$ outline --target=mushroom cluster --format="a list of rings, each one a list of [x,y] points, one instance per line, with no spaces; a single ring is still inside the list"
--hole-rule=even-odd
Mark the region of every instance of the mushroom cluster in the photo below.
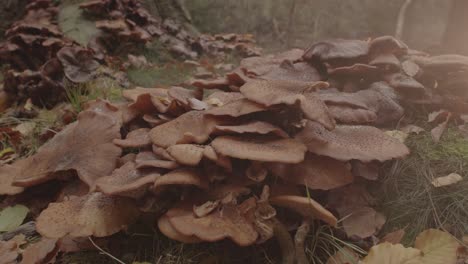
[[[217,80],[193,81],[194,89],[173,86],[168,89],[139,87],[124,91],[123,95],[129,102],[115,105],[101,100],[90,102],[75,122],[69,125],[39,149],[35,155],[0,168],[0,194],[19,194],[25,189],[52,180],[63,182],[63,188],[56,198],[37,218],[37,231],[46,238],[108,236],[126,228],[143,212],[157,214],[157,225],[162,233],[171,239],[187,243],[212,242],[228,239],[242,247],[265,242],[275,236],[281,246],[284,263],[305,263],[304,240],[313,220],[336,228],[340,217],[343,232],[349,239],[360,240],[372,238],[385,222],[385,217],[373,208],[374,201],[366,189],[366,183],[377,179],[380,162],[406,157],[410,150],[400,141],[381,130],[401,121],[406,103],[419,103],[432,106],[452,100],[452,87],[445,90],[426,85],[429,76],[443,83],[437,76],[456,76],[465,69],[464,57],[431,57],[410,50],[401,42],[391,37],[380,37],[369,41],[351,40],[338,40],[315,43],[306,52],[296,49],[274,55],[244,59],[238,69]],[[459,112],[468,97],[456,97],[464,102],[456,105]],[[163,212],[154,209],[167,205]],[[297,229],[295,239],[289,233]]]
[[[120,42],[128,42],[145,43],[156,38],[164,45],[175,55],[189,59],[194,59],[203,54],[208,54],[214,56],[218,56],[227,52],[235,51],[243,57],[259,55],[260,51],[255,45],[252,35],[222,34],[214,36],[208,35],[201,35],[195,32],[190,31],[182,25],[181,21],[176,21],[170,18],[155,18],[146,10],[138,0],[90,0],[80,5],[81,8],[99,19],[96,23],[97,28],[101,29],[104,33],[95,37],[90,47],[97,51],[104,46],[108,49],[116,39]]]
[[[21,103],[30,98],[34,105],[51,107],[64,98],[64,85],[63,81],[65,77],[74,82],[86,82],[100,64],[95,60],[91,51],[83,48],[71,40],[66,38],[60,30],[56,22],[58,9],[52,0],[35,0],[26,6],[27,12],[21,20],[15,22],[5,33],[6,41],[0,44],[0,60],[9,64],[11,67],[5,74],[4,89],[10,100]]]

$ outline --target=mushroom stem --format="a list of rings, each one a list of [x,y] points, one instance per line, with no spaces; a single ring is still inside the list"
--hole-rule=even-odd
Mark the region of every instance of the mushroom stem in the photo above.
[[[282,264],[294,264],[295,257],[295,250],[293,241],[291,236],[284,224],[279,221],[276,217],[275,217],[270,220],[273,220],[273,227],[274,235],[276,238],[279,244],[281,250],[282,258]]]
[[[297,230],[294,239],[297,264],[307,264],[309,263],[305,252],[305,240],[310,230],[310,226],[308,221],[304,220]]]

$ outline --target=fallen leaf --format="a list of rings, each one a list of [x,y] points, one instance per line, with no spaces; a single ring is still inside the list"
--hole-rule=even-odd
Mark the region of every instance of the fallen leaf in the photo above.
[[[389,130],[391,131],[387,131],[384,133],[398,140],[402,143],[406,143],[405,142],[409,135],[408,134],[408,133],[398,130]]]
[[[447,128],[447,127],[452,115],[451,113],[448,113],[444,121],[439,124],[431,130],[431,135],[435,143],[439,142],[443,134]]]
[[[412,248],[406,248],[399,244],[394,245],[390,243],[386,242],[385,243],[379,244],[371,248],[368,255],[362,260],[362,264],[426,264],[418,260],[422,254],[420,250]]]
[[[457,251],[459,244],[457,240],[451,235],[449,233],[434,229],[429,229],[424,231],[418,235],[415,241],[415,248],[420,250],[423,254],[421,258],[421,262],[425,264],[444,264],[455,263],[457,259]]]
[[[460,175],[456,173],[452,173],[446,176],[440,177],[435,178],[431,183],[434,187],[439,187],[448,186],[456,183],[463,180],[463,177]]]
[[[14,206],[8,207],[4,209],[0,212],[0,232],[5,232],[12,231],[21,225],[26,217],[29,211],[29,210],[26,206],[22,205],[16,205]]]
[[[410,134],[415,133],[413,134],[418,134],[425,131],[426,130],[418,126],[409,124],[401,128],[400,130],[405,133]]]
[[[30,264],[43,263],[47,263],[53,259],[58,252],[57,239],[42,238],[40,241],[30,245],[26,248],[22,255],[22,260],[19,264]]]

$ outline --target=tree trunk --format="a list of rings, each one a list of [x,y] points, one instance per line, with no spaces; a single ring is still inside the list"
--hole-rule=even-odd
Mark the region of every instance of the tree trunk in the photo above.
[[[450,12],[449,17],[444,36],[442,43],[443,51],[449,53],[455,53],[464,55],[468,55],[468,32],[465,27],[468,23],[468,0],[452,0],[452,7]]]

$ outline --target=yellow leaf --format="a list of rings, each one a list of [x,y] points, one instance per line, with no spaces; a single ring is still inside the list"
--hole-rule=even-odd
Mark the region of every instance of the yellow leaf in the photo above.
[[[451,185],[463,180],[462,176],[456,173],[452,173],[446,176],[436,178],[430,183],[435,187],[441,187]]]
[[[368,255],[363,259],[362,264],[426,264],[421,261],[421,251],[417,249],[413,248],[405,248],[400,244],[396,244],[396,245],[386,242],[385,243],[379,244],[371,248]]]
[[[449,234],[445,232],[439,230],[433,229],[429,229],[419,234],[415,241],[415,247],[423,252],[423,256],[421,259],[424,264],[447,264],[456,263],[457,259],[457,250],[459,246],[458,241]]]

